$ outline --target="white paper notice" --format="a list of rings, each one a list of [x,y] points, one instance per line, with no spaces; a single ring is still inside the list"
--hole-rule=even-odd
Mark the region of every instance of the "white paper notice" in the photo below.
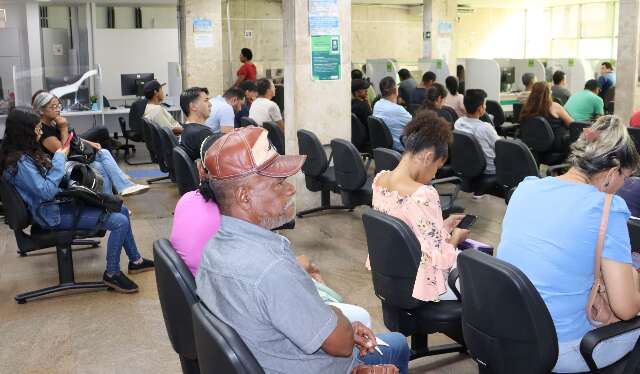
[[[194,37],[194,42],[195,48],[209,48],[213,47],[214,44],[213,39],[213,34],[211,33],[195,33],[193,37]]]

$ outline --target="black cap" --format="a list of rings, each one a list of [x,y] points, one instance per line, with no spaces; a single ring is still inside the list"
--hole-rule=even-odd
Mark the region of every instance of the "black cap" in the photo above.
[[[166,83],[161,84],[156,80],[155,79],[148,82],[146,82],[143,88],[143,92],[145,96],[161,89],[162,86],[166,85]]]
[[[353,79],[352,82],[351,88],[351,92],[354,93],[359,90],[364,89],[368,89],[370,85],[371,84],[367,81],[362,79]]]

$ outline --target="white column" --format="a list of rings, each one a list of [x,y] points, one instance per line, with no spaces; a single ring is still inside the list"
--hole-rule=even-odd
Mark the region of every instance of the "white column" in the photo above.
[[[625,123],[627,123],[638,104],[637,95],[639,59],[640,47],[640,2],[637,0],[620,0],[619,9],[618,48],[617,54],[616,75],[615,114],[621,117]]]
[[[323,144],[327,144],[334,138],[350,139],[351,110],[350,106],[351,24],[351,0],[338,0],[341,60],[340,78],[336,80],[312,80],[311,39],[309,28],[309,0],[283,0],[283,34],[284,46],[285,126],[286,154],[298,154],[297,131],[302,128],[314,132]],[[304,178],[298,177],[296,181],[298,210],[318,205],[320,201],[319,193],[309,193],[304,186]]]

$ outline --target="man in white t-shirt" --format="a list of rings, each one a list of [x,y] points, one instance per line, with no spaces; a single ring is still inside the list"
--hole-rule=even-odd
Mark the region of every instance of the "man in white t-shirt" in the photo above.
[[[275,86],[271,80],[263,78],[257,81],[258,98],[254,100],[249,111],[249,117],[261,125],[265,122],[270,121],[275,122],[284,132],[284,122],[279,108],[277,104],[271,100],[275,95]]]
[[[244,91],[236,87],[232,87],[226,91],[223,95],[220,95],[210,100],[212,107],[210,115],[204,124],[206,126],[210,128],[214,133],[221,132],[226,133],[230,132],[234,129],[235,119],[235,113],[239,112],[244,101]]]

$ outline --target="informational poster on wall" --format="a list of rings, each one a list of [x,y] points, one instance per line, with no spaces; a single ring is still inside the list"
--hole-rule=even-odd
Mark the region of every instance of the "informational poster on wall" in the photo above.
[[[309,31],[311,36],[330,35],[340,35],[339,26],[339,14],[337,0],[309,0],[309,19],[308,17],[309,25]]]
[[[212,30],[213,28],[212,20],[208,18],[194,18],[192,22],[193,32],[194,48],[210,48],[214,46],[214,39]]]
[[[312,80],[339,80],[341,76],[341,46],[340,44],[341,40],[340,36],[334,35],[323,35],[319,36],[311,36],[311,48],[312,54],[311,58],[312,72]]]

